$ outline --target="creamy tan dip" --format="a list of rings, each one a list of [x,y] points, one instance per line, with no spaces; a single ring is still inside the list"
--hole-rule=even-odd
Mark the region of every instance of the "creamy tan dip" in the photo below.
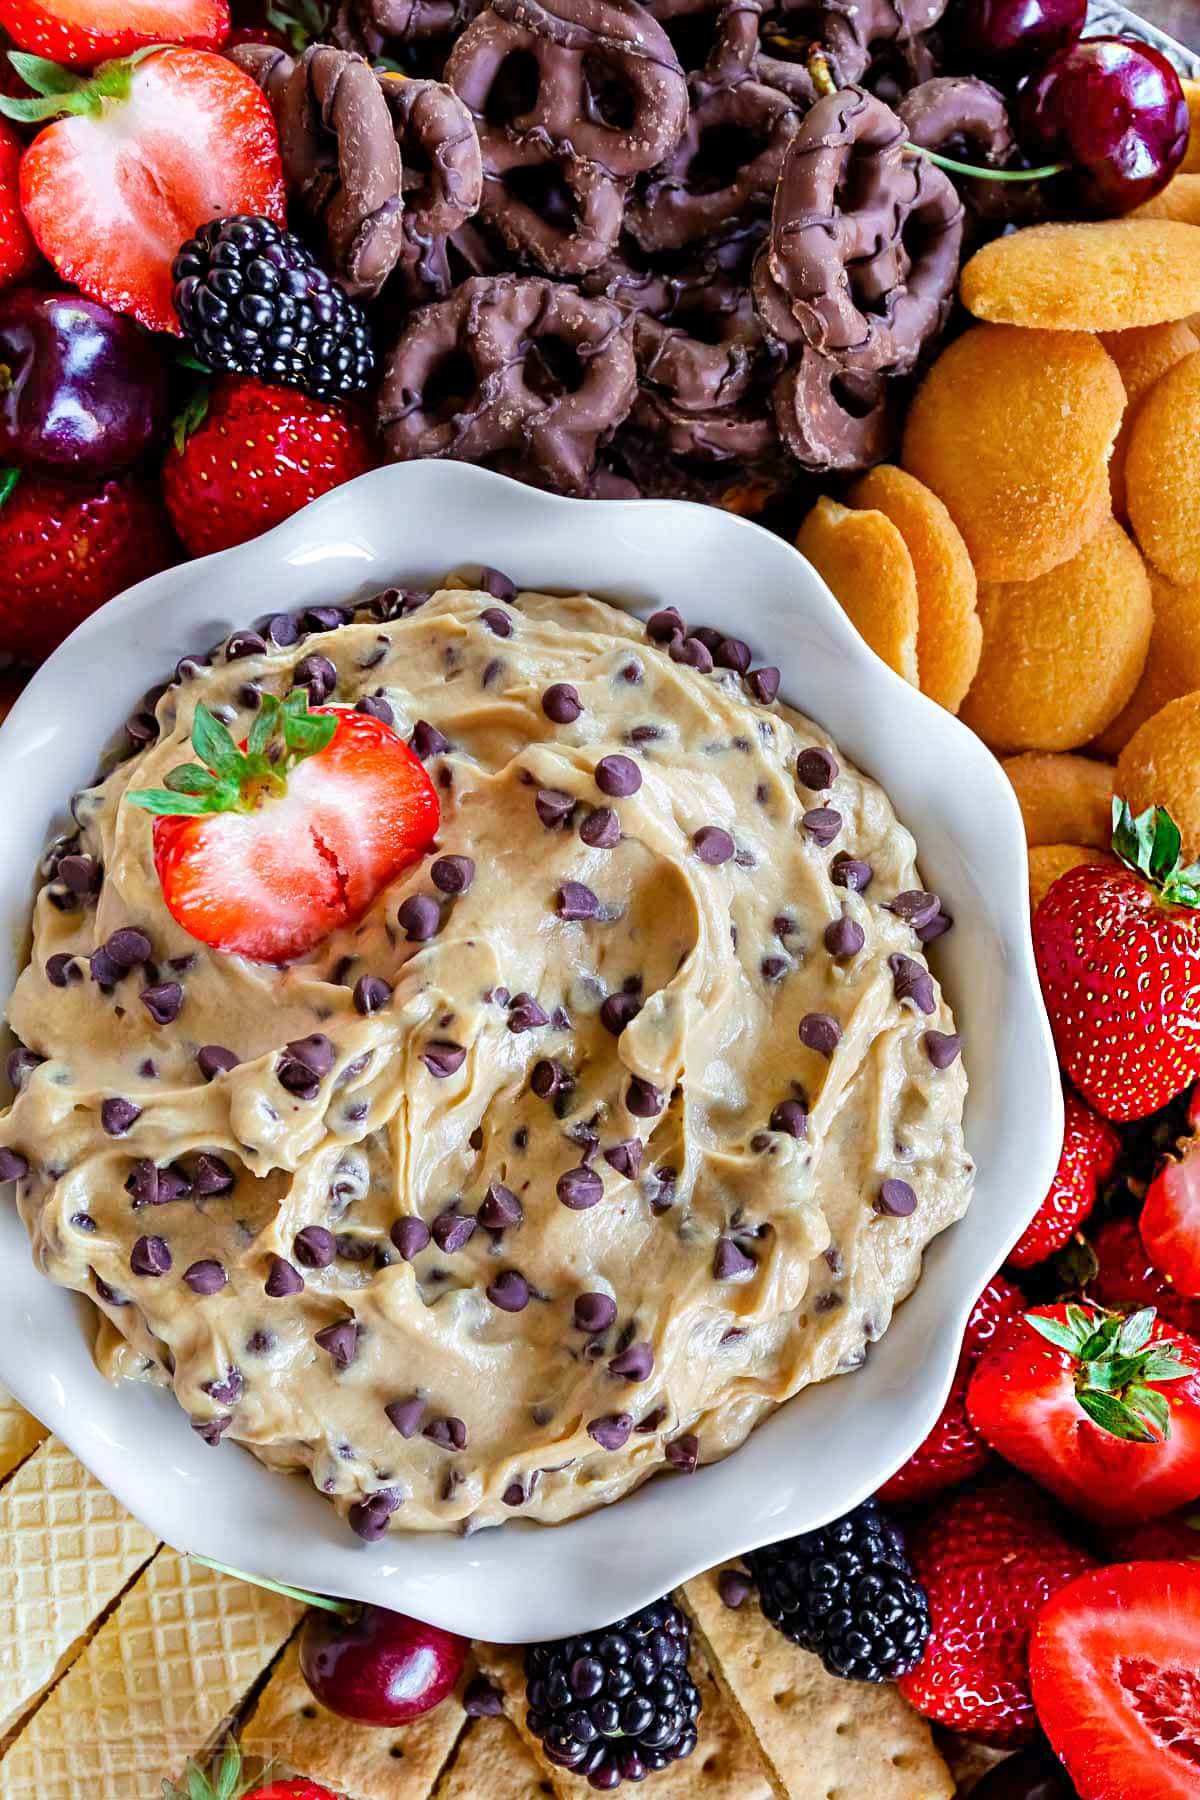
[[[0,1172],[19,1173],[18,1199],[40,1267],[99,1306],[98,1362],[107,1374],[167,1382],[204,1436],[237,1440],[278,1469],[304,1468],[362,1534],[565,1518],[614,1499],[664,1466],[675,1478],[736,1448],[765,1413],[807,1385],[858,1366],[918,1277],[923,1246],[966,1210],[973,1178],[960,1127],[967,1084],[949,1012],[921,949],[947,922],[918,879],[914,844],[879,786],[850,767],[815,725],[769,696],[772,677],[744,676],[745,648],[675,637],[593,599],[523,594],[512,604],[459,588],[394,619],[369,614],[286,647],[234,640],[209,666],[190,663],[157,704],[158,737],[75,801],[79,837],[51,855],[35,911],[32,955],[9,1006],[20,1091],[0,1126]],[[268,967],[205,949],[168,916],[153,867],[151,818],[122,799],[188,759],[191,713],[201,697],[244,736],[257,688],[286,694],[301,657],[335,665],[334,704],[380,695],[425,762],[442,804],[437,849],[299,964]],[[150,939],[150,959],[124,971],[89,955],[130,929]],[[308,1081],[284,1046],[318,1033],[332,1043],[332,1067]],[[134,1247],[148,1233],[166,1243],[171,1267],[156,1274]],[[140,990],[182,990],[157,1023]]]

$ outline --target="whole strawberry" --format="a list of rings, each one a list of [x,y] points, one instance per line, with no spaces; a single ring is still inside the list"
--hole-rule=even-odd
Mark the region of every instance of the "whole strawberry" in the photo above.
[[[288,518],[308,502],[375,466],[376,459],[368,431],[346,409],[246,377],[218,380],[207,399],[177,429],[175,448],[169,451],[162,472],[163,496],[178,534],[191,555],[200,556],[244,542]]]
[[[1091,1246],[1097,1267],[1087,1282],[1088,1296],[1108,1308],[1131,1310],[1153,1307],[1160,1319],[1173,1325],[1194,1338],[1200,1339],[1200,1301],[1182,1296],[1147,1253],[1134,1219],[1119,1218],[1106,1221],[1096,1233]]]
[[[37,266],[38,250],[20,206],[18,173],[24,146],[19,136],[6,124],[0,122],[0,288],[19,281],[30,275]]]
[[[935,1426],[914,1453],[879,1490],[878,1497],[887,1504],[921,1501],[978,1473],[988,1461],[990,1450],[967,1416],[966,1395],[970,1377],[984,1349],[1004,1321],[1023,1310],[1025,1302],[1020,1291],[999,1274],[987,1284],[971,1312],[964,1333],[963,1345],[949,1396]]]
[[[42,660],[86,617],[117,593],[175,562],[179,555],[160,507],[135,478],[126,475],[91,488],[26,474],[18,477],[0,506],[0,645],[19,659]]]
[[[1127,802],[1114,800],[1113,850],[1124,866],[1089,865],[1073,868],[1054,882],[1035,913],[1033,928],[1038,970],[1061,1064],[1079,1091],[1107,1118],[1119,1120],[1137,1119],[1161,1107],[1200,1072],[1200,866],[1182,867],[1180,832],[1164,808],[1151,808],[1134,819]]]
[[[1200,1494],[1200,1344],[1161,1324],[1150,1307],[1128,1317],[1071,1303],[1038,1308],[1007,1324],[980,1360],[968,1389],[967,1414],[991,1447],[1085,1517],[1109,1524],[1143,1522],[1175,1510]]]
[[[187,1766],[181,1787],[164,1780],[162,1800],[336,1800],[334,1792],[322,1785],[303,1777],[256,1779],[245,1776],[240,1749],[235,1740],[229,1741],[219,1762],[210,1775],[190,1761]]]
[[[170,43],[214,50],[220,47],[229,30],[228,0],[0,0],[0,23],[20,49],[74,67],[86,68],[108,59],[128,55],[147,45]]]
[[[909,1556],[928,1597],[933,1631],[922,1663],[898,1684],[914,1708],[949,1728],[1005,1749],[1032,1740],[1037,1727],[1027,1668],[1029,1633],[1041,1608],[1054,1592],[1094,1565],[1092,1555],[1063,1535],[1050,1501],[1022,1479],[1010,1475],[958,1491],[932,1511],[909,1537]]]
[[[1200,1135],[1200,1087],[1193,1092],[1188,1109],[1185,1132],[1168,1152],[1147,1188],[1139,1223],[1140,1237],[1151,1258],[1182,1294],[1194,1300],[1200,1299]]]
[[[1028,1268],[1043,1261],[1066,1244],[1094,1206],[1100,1184],[1112,1171],[1121,1147],[1119,1136],[1109,1123],[1095,1114],[1069,1087],[1064,1089],[1065,1124],[1063,1149],[1046,1199],[1010,1254],[1008,1261],[1017,1268]]]

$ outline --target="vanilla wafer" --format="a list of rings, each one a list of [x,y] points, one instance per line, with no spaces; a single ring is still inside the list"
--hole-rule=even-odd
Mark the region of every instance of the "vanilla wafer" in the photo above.
[[[2,1388],[0,1388],[0,1483],[16,1469],[47,1435],[46,1428]]]

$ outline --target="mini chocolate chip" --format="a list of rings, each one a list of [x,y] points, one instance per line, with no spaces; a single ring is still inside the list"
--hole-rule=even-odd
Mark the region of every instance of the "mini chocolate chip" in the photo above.
[[[715,866],[723,864],[732,858],[735,848],[734,841],[728,832],[718,826],[704,826],[695,832],[692,842],[696,854],[702,862]]]
[[[601,758],[594,771],[596,784],[604,794],[610,797],[629,797],[642,787],[642,774],[636,763],[630,758],[620,755],[612,755]]]
[[[618,814],[612,808],[596,808],[589,813],[579,827],[579,836],[589,847],[607,849],[614,847],[619,842],[621,834]]]
[[[561,919],[572,922],[594,919],[600,911],[599,900],[593,891],[584,884],[574,881],[566,881],[559,887],[556,902],[556,910]]]
[[[459,1451],[465,1449],[467,1442],[467,1432],[464,1420],[452,1416],[435,1418],[423,1429],[422,1435],[436,1445],[445,1449]]]
[[[714,666],[713,654],[707,645],[696,635],[680,639],[672,639],[669,648],[669,655],[673,661],[690,667],[700,673],[710,673]]]
[[[722,640],[722,633],[714,627],[700,625],[693,628],[689,635],[697,639],[715,655],[716,651]]]
[[[755,1259],[742,1250],[738,1244],[730,1237],[723,1236],[718,1239],[715,1247],[712,1268],[714,1279],[722,1281],[734,1278],[756,1269]]]
[[[814,1303],[814,1311],[818,1314],[826,1314],[836,1310],[844,1305],[844,1298],[834,1290],[828,1290],[816,1296]]]
[[[647,619],[645,628],[647,636],[652,642],[668,644],[676,637],[682,637],[686,631],[686,624],[681,614],[672,606],[655,612]]]
[[[576,1297],[573,1310],[573,1321],[576,1328],[590,1334],[597,1334],[608,1330],[617,1318],[617,1302],[610,1296],[602,1292],[585,1292]]]
[[[636,1383],[649,1378],[654,1366],[654,1355],[652,1346],[648,1342],[640,1341],[631,1343],[608,1362],[608,1369],[611,1374]]]
[[[468,1684],[463,1693],[463,1710],[467,1717],[500,1717],[503,1711],[502,1694],[491,1683],[481,1676],[476,1676]],[[508,1497],[508,1489],[504,1494],[505,1504],[514,1504]],[[523,1490],[519,1490],[523,1501],[524,1497]]]
[[[926,923],[916,928],[916,934],[922,945],[935,941],[951,929],[953,924],[953,917],[944,911],[940,911],[937,915]]]
[[[229,1071],[239,1065],[240,1059],[233,1051],[223,1046],[214,1044],[204,1046],[198,1051],[196,1060],[202,1074],[206,1080],[211,1081],[218,1075]]]
[[[562,828],[570,817],[576,805],[574,797],[562,790],[541,788],[536,791],[534,804],[537,816],[544,827],[549,830]]]
[[[861,951],[865,943],[865,932],[857,922],[843,915],[826,926],[823,939],[826,950],[833,958],[849,958]]]
[[[632,1076],[626,1091],[625,1104],[630,1113],[637,1117],[652,1117],[661,1112],[664,1102],[662,1093],[649,1082],[638,1076]]]
[[[506,639],[512,636],[514,628],[512,621],[508,615],[499,608],[487,608],[480,615],[480,620],[493,634]]]
[[[393,726],[395,722],[394,708],[383,695],[369,695],[359,699],[356,704],[355,711],[360,714],[374,719],[389,727]]]
[[[423,719],[415,722],[409,742],[409,746],[417,758],[423,762],[446,753],[450,747],[449,741],[435,726]]]
[[[311,705],[320,706],[333,694],[337,685],[337,671],[332,662],[325,656],[314,653],[305,656],[295,667],[292,678],[294,684],[307,689]]]
[[[214,1259],[205,1259],[193,1263],[184,1272],[183,1279],[193,1292],[201,1296],[210,1296],[220,1291],[227,1283],[227,1274],[222,1264]]]
[[[888,957],[888,964],[893,974],[895,999],[900,1002],[911,1000],[918,1011],[926,1015],[933,1013],[936,1009],[936,995],[932,977],[926,969],[909,957],[896,953]]]
[[[444,1254],[451,1255],[462,1249],[476,1232],[476,1221],[474,1217],[448,1208],[436,1216],[431,1226],[433,1239]]]
[[[392,988],[386,981],[377,976],[367,974],[360,977],[353,988],[353,1003],[357,1011],[364,1016],[369,1016],[383,1008],[391,998]]]
[[[156,1024],[166,1025],[171,1023],[177,1018],[183,1003],[183,988],[178,982],[166,982],[147,987],[141,991],[139,998]]]
[[[882,1214],[899,1217],[910,1215],[916,1208],[917,1201],[915,1193],[911,1186],[902,1180],[890,1177],[882,1183],[874,1205],[876,1211]]]
[[[123,972],[145,963],[150,959],[152,952],[151,940],[144,932],[130,927],[122,927],[112,933],[103,946],[113,964]]]
[[[293,1239],[292,1250],[296,1262],[307,1268],[318,1269],[327,1267],[333,1262],[336,1252],[334,1234],[320,1225],[308,1225],[298,1231]]]
[[[347,1520],[353,1531],[364,1541],[370,1542],[377,1541],[386,1534],[389,1517],[402,1505],[402,1497],[395,1489],[383,1489],[351,1505],[347,1514]]]
[[[158,722],[153,711],[139,710],[132,713],[125,721],[125,731],[130,744],[135,749],[140,749],[151,743],[155,742],[159,734]]]
[[[27,1158],[22,1154],[7,1147],[0,1147],[0,1183],[21,1180],[28,1174],[29,1166]]]
[[[507,1023],[509,1031],[516,1035],[546,1026],[549,1022],[549,1016],[535,998],[528,993],[520,992],[512,997],[509,1006]]]
[[[937,1070],[944,1070],[952,1065],[961,1053],[963,1046],[963,1038],[960,1033],[947,1034],[932,1030],[923,1033],[922,1044],[929,1061]]]
[[[352,615],[350,609],[337,606],[316,606],[303,609],[300,615],[300,623],[307,633],[311,633],[335,630],[350,622]]]
[[[769,705],[777,698],[780,685],[780,670],[776,667],[768,665],[750,671],[745,680],[752,698],[761,704]]]
[[[726,1568],[719,1573],[717,1580],[718,1593],[723,1605],[734,1610],[739,1609],[755,1591],[755,1583],[749,1574],[738,1568]]]
[[[695,1434],[685,1434],[665,1445],[665,1456],[668,1463],[678,1471],[684,1474],[694,1472],[697,1465],[699,1453],[699,1443]]]
[[[266,640],[258,632],[247,630],[239,630],[231,634],[225,643],[224,653],[227,661],[234,661],[248,656],[265,654],[267,650]]]
[[[797,758],[796,771],[799,781],[812,792],[825,792],[832,788],[839,774],[839,765],[835,756],[827,749],[817,746],[812,746],[801,751]]]
[[[479,579],[479,588],[494,598],[508,602],[516,597],[518,591],[516,585],[507,574],[491,566],[485,566],[480,568]]]
[[[355,1360],[358,1350],[359,1328],[355,1320],[341,1320],[320,1329],[314,1335],[314,1341],[329,1354],[336,1367],[340,1369],[348,1368]]]
[[[126,1134],[141,1115],[141,1108],[123,1097],[111,1097],[102,1102],[100,1112],[101,1125],[105,1133],[112,1137],[120,1137]]]
[[[48,958],[45,965],[46,976],[51,985],[58,988],[64,988],[71,982],[81,981],[83,977],[81,966],[75,957],[66,953],[56,953]]]
[[[833,884],[858,892],[864,892],[873,878],[873,870],[868,863],[851,857],[845,853],[840,853],[834,857],[830,866],[830,878]]]
[[[6,1073],[9,1084],[15,1091],[19,1092],[33,1072],[44,1063],[45,1059],[23,1045],[19,1045],[10,1052],[6,1061]]]
[[[227,1413],[210,1418],[191,1417],[189,1421],[194,1432],[210,1447],[216,1447],[221,1441],[224,1434],[232,1424],[232,1415]]]
[[[834,841],[842,829],[843,821],[842,814],[833,808],[821,807],[808,810],[803,816],[802,823],[805,830],[818,846],[826,847]]]
[[[424,1221],[414,1215],[405,1215],[395,1221],[390,1228],[389,1238],[404,1260],[410,1262],[428,1246],[431,1240],[431,1233]]]
[[[275,646],[282,648],[290,647],[298,642],[301,634],[298,622],[290,613],[280,613],[269,616],[263,623],[262,630]]]
[[[915,930],[932,922],[941,911],[941,902],[936,894],[922,890],[907,890],[896,895],[887,905],[888,910],[911,925]]]
[[[62,857],[58,864],[57,876],[75,895],[86,896],[94,893],[99,889],[102,879],[102,865],[90,855],[74,853]]]
[[[633,1429],[633,1420],[631,1414],[621,1413],[607,1415],[591,1420],[586,1427],[588,1433],[601,1448],[610,1451],[617,1451],[624,1447]]]
[[[559,1061],[551,1059],[540,1059],[534,1066],[531,1074],[530,1083],[532,1090],[539,1098],[552,1099],[556,1094],[572,1085],[571,1079],[567,1071]]]
[[[769,1122],[771,1129],[785,1134],[797,1139],[804,1139],[807,1134],[807,1113],[804,1107],[798,1100],[789,1098],[778,1103],[771,1112]]]
[[[590,1209],[603,1198],[603,1181],[599,1174],[584,1164],[566,1171],[559,1176],[556,1185],[556,1193],[561,1203],[569,1209],[579,1211]]]
[[[562,725],[570,724],[580,717],[583,709],[577,689],[569,683],[555,683],[546,689],[542,696],[542,710],[552,723]]]
[[[227,1192],[234,1187],[236,1178],[233,1171],[223,1159],[211,1153],[201,1153],[197,1160],[193,1180],[194,1192],[200,1196],[211,1196]]]
[[[425,1050],[420,1053],[420,1059],[433,1077],[440,1079],[447,1078],[455,1073],[462,1065],[466,1057],[466,1049],[448,1040],[430,1040],[426,1046]]]
[[[370,1259],[374,1253],[374,1246],[370,1239],[351,1233],[338,1233],[335,1239],[335,1246],[338,1257],[351,1262],[363,1262]]]
[[[842,1035],[840,1025],[830,1014],[814,1012],[805,1015],[801,1020],[798,1034],[801,1042],[807,1047],[827,1058],[831,1058],[841,1040]]]
[[[605,1029],[615,1036],[619,1036],[630,1022],[638,1016],[642,1009],[642,1001],[638,995],[626,992],[618,992],[607,997],[602,1004],[600,1010],[600,1020]]]
[[[91,1270],[92,1276],[97,1297],[103,1302],[116,1307],[123,1307],[130,1303],[127,1297],[115,1290],[104,1281],[95,1270]]]
[[[717,665],[743,675],[749,670],[751,659],[750,647],[742,640],[730,637],[721,639],[714,651],[714,659]]]
[[[456,896],[467,892],[473,883],[476,875],[476,866],[473,859],[464,855],[446,855],[435,860],[430,869],[430,878],[434,886],[442,893],[449,896]]]
[[[644,1148],[640,1139],[634,1138],[613,1145],[603,1152],[604,1160],[619,1174],[630,1179],[635,1179],[640,1171]]]
[[[523,1223],[524,1215],[521,1201],[511,1189],[499,1182],[494,1181],[489,1184],[477,1215],[479,1222],[489,1230],[501,1230],[518,1227]]]
[[[384,1407],[385,1416],[402,1437],[406,1439],[412,1438],[420,1428],[425,1414],[425,1402],[419,1397],[414,1395],[408,1398],[394,1401]]]
[[[138,1236],[130,1255],[130,1265],[132,1272],[140,1276],[159,1277],[172,1268],[172,1255],[166,1242],[161,1236]]]
[[[426,942],[437,934],[441,923],[441,912],[439,904],[432,896],[418,894],[407,897],[397,909],[397,922],[410,942]]]
[[[760,973],[764,980],[772,983],[781,979],[788,970],[789,965],[785,958],[777,956],[767,956],[760,961]]]
[[[498,1275],[486,1288],[487,1298],[500,1310],[511,1313],[518,1313],[528,1305],[531,1296],[529,1284],[517,1270],[507,1270]]]

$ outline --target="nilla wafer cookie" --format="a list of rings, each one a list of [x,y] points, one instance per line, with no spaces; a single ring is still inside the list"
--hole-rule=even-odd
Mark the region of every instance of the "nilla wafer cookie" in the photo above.
[[[1125,461],[1126,503],[1141,548],[1163,575],[1180,586],[1200,581],[1200,350],[1172,365],[1144,396],[1132,426]]]
[[[1127,800],[1135,815],[1154,805],[1167,808],[1181,831],[1185,860],[1200,858],[1200,691],[1170,701],[1142,725],[1125,746],[1117,763],[1116,790]]]
[[[980,319],[1038,329],[1088,331],[1111,331],[1184,318],[1200,310],[1200,229],[1172,218],[1125,218],[1121,219],[1036,225],[994,240],[975,253],[961,271],[960,293],[965,306]]]
[[[796,538],[796,546],[820,574],[866,642],[890,667],[914,685],[918,684],[917,644],[919,615],[917,581],[912,558],[897,526],[880,511],[850,509],[822,496],[805,519]]]
[[[1186,322],[1179,321],[1135,328],[1128,331],[1101,334],[1100,340],[1116,364],[1126,391],[1127,405],[1109,463],[1110,488],[1114,513],[1123,520],[1127,515],[1125,500],[1125,460],[1129,438],[1141,399],[1167,369],[1200,347],[1200,341]]]
[[[1087,846],[1071,844],[1052,844],[1032,847],[1028,854],[1031,911],[1035,911],[1049,889],[1058,878],[1074,867],[1092,864],[1115,864],[1116,860],[1110,853]]]
[[[1029,847],[1068,843],[1104,849],[1110,844],[1112,828],[1113,769],[1108,765],[1086,756],[1029,752],[1008,759],[1002,764],[1018,799]]]
[[[1180,587],[1167,581],[1150,566],[1149,572],[1154,620],[1148,655],[1136,690],[1124,709],[1098,737],[1093,747],[1102,755],[1116,757],[1141,725],[1170,701],[1200,689],[1200,582]]]

